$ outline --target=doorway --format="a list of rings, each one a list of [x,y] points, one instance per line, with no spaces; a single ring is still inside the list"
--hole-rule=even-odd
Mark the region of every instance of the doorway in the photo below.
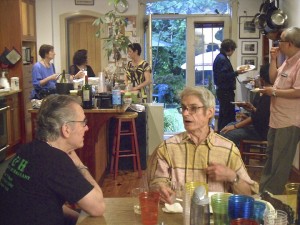
[[[152,28],[151,37],[152,43],[152,56],[153,78],[154,83],[153,92],[154,101],[156,101],[164,103],[164,131],[165,135],[170,135],[180,132],[184,130],[182,117],[177,110],[180,101],[178,95],[185,86],[205,86],[214,92],[213,76],[212,71],[212,64],[215,58],[218,53],[219,45],[224,38],[229,36],[229,24],[230,18],[227,16],[222,17],[200,16],[177,16],[153,15],[151,20]],[[174,23],[177,28],[171,29]],[[156,87],[163,87],[156,90]]]
[[[80,49],[86,49],[88,52],[88,63],[93,69],[96,75],[102,70],[101,65],[101,51],[102,51],[100,39],[95,36],[96,32],[98,28],[92,25],[92,24],[96,17],[90,16],[81,15],[81,16],[72,17],[67,20],[67,56],[68,54],[67,61],[67,68],[73,64],[72,59],[75,52]]]

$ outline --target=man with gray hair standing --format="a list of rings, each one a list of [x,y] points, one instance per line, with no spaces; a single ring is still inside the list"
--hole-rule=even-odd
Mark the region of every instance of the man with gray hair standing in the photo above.
[[[271,59],[269,74],[271,83],[273,83],[273,87],[266,87],[260,92],[262,93],[271,96],[270,119],[270,128],[268,134],[267,160],[264,168],[260,182],[260,192],[268,191],[274,194],[282,194],[284,190],[284,187],[288,179],[299,140],[300,140],[300,28],[294,27],[286,29],[282,32],[279,41],[279,47],[272,47],[270,51]],[[277,58],[280,56],[280,52],[287,57],[281,66],[277,69]]]

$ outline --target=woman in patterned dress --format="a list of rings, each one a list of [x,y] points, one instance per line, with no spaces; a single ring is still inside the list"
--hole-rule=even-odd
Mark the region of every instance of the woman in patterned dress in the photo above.
[[[138,43],[133,43],[128,45],[128,57],[132,60],[128,62],[126,69],[125,81],[126,87],[128,83],[128,81],[131,81],[132,85],[133,86],[132,91],[139,91],[140,95],[141,98],[142,96],[143,102],[146,102],[147,98],[149,94],[149,86],[152,82],[151,75],[152,70],[148,62],[147,62],[141,58],[141,50],[142,52],[141,45]]]

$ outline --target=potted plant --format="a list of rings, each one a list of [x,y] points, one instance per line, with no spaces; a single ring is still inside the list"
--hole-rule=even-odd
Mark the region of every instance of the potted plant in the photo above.
[[[127,51],[128,44],[132,43],[126,35],[125,37],[125,28],[127,25],[127,20],[125,17],[118,15],[114,9],[104,14],[104,16],[97,18],[93,23],[94,26],[100,26],[96,33],[96,37],[102,38],[104,41],[104,45],[103,47],[106,52],[108,58],[112,54],[116,63],[119,59],[120,61],[122,51],[126,53]],[[113,4],[116,5],[123,0],[109,0],[109,4]]]

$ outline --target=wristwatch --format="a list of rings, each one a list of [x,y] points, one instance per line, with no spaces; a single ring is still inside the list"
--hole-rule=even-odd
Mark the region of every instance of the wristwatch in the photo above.
[[[276,97],[276,91],[275,87],[272,91],[272,96],[275,97]]]

